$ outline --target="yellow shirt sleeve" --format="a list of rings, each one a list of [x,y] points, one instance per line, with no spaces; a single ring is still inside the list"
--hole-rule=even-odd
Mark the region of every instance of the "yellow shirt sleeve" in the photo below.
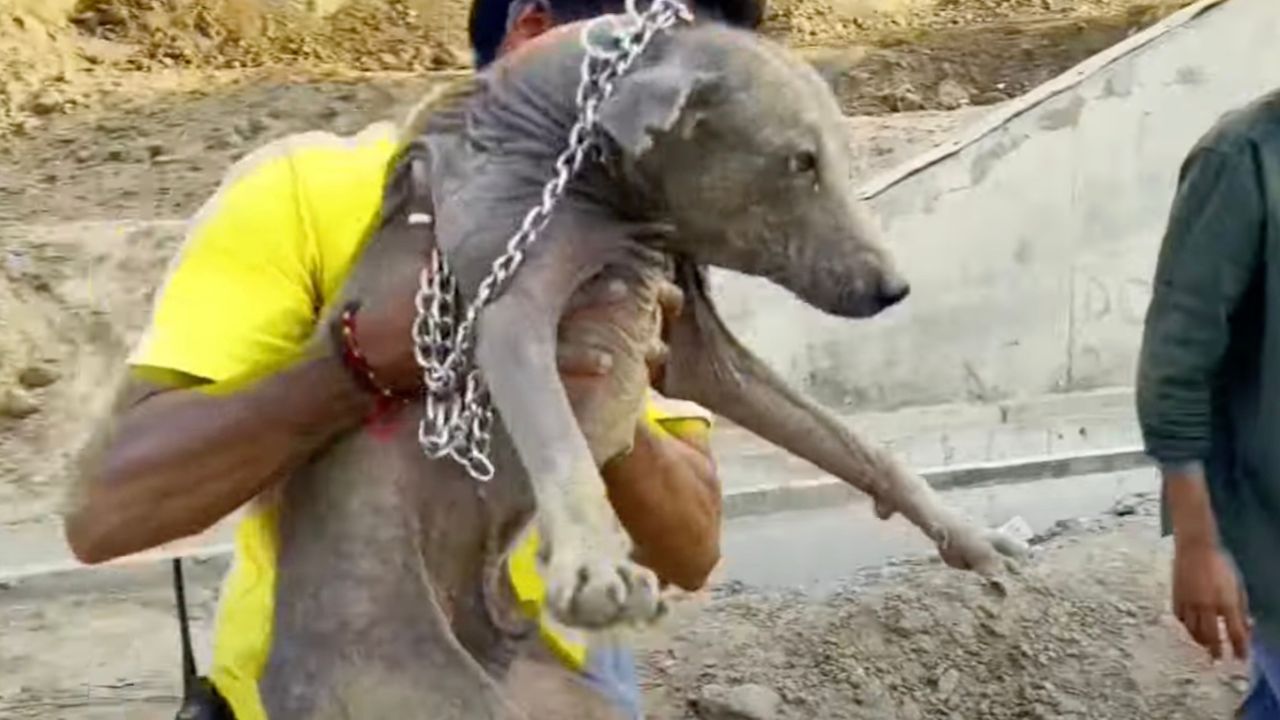
[[[650,389],[645,411],[647,421],[651,427],[680,439],[691,440],[697,439],[704,440],[709,436],[713,423],[713,415],[695,403],[667,398]]]
[[[215,382],[264,375],[293,359],[311,335],[320,309],[341,284],[379,212],[383,182],[396,146],[392,127],[377,125],[349,139],[318,132],[292,136],[264,147],[236,164],[215,196],[199,212],[155,302],[151,323],[129,361],[132,366],[176,371]]]
[[[198,214],[156,300],[151,323],[130,360],[131,365],[173,370],[216,382],[262,371],[283,361],[303,344],[311,331],[319,298],[313,278],[314,241],[302,217],[293,165],[287,154],[280,152],[265,158],[249,173],[231,178]]]

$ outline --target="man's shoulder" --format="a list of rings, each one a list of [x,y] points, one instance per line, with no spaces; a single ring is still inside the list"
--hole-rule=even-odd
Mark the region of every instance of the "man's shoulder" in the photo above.
[[[1197,144],[1194,152],[1210,151],[1221,155],[1232,155],[1244,152],[1252,152],[1256,149],[1280,153],[1280,88],[1223,114]]]
[[[354,134],[342,135],[333,132],[316,130],[289,134],[261,145],[235,162],[224,177],[223,186],[232,184],[263,167],[286,159],[297,171],[301,171],[321,157],[339,155],[366,155],[383,159],[389,155],[398,137],[398,126],[391,122],[384,121],[371,124]]]

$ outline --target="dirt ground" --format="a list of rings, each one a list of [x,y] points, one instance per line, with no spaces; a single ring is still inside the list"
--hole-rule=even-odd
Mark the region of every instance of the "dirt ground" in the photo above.
[[[925,562],[898,563],[851,580],[844,590],[824,597],[723,584],[714,593],[682,603],[664,625],[641,639],[642,678],[649,720],[1203,720],[1228,717],[1248,683],[1243,669],[1233,662],[1214,667],[1184,640],[1167,611],[1168,546],[1160,542],[1148,503],[1126,506],[1125,513],[1071,523],[1042,547],[1004,598],[989,591],[974,578]],[[25,582],[0,592],[0,717],[13,720],[161,720],[172,717],[179,684],[176,622],[164,567]],[[206,645],[221,562],[189,567],[198,645]]]
[[[873,571],[832,596],[816,599],[797,592],[763,592],[749,588],[724,588],[710,602],[683,608],[667,636],[651,640],[644,677],[654,720],[699,717],[697,710],[727,695],[752,696],[741,688],[760,685],[781,699],[777,719],[876,720],[1136,719],[1199,720],[1228,717],[1248,679],[1234,663],[1213,667],[1183,638],[1167,610],[1167,548],[1158,541],[1153,501],[1124,506],[1127,517],[1108,516],[1063,524],[1005,598],[994,594],[975,581],[930,563],[908,562]]]
[[[263,13],[251,0],[82,0],[66,25],[28,12],[13,12],[0,0],[0,529],[52,523],[71,453],[110,390],[116,366],[145,320],[148,304],[181,234],[181,223],[213,190],[228,164],[268,140],[305,129],[355,130],[369,122],[396,116],[427,87],[466,70],[463,3],[358,0],[322,20],[301,12]],[[682,607],[666,632],[651,637],[645,676],[656,719],[694,717],[694,704],[707,719],[718,701],[781,702],[778,718],[1223,718],[1242,687],[1237,668],[1211,669],[1184,645],[1164,612],[1166,559],[1145,516],[1057,539],[1007,601],[989,598],[962,576],[930,566],[895,566],[827,599],[733,587]],[[859,172],[882,170],[929,146],[952,130],[1184,4],[1186,0],[790,0],[773,5],[765,30],[806,54],[833,84],[851,118]],[[170,718],[177,666],[169,600],[162,576],[25,585],[0,591],[0,718]],[[206,623],[218,567],[202,568],[197,615]]]

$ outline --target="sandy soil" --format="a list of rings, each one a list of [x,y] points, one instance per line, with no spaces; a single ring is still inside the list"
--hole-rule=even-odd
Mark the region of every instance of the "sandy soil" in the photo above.
[[[345,132],[398,113],[429,85],[465,69],[460,4],[361,0],[322,20],[301,13],[262,14],[250,0],[96,0],[84,2],[66,26],[0,6],[0,502],[0,527],[49,522],[65,483],[67,459],[111,387],[114,369],[143,322],[152,293],[181,234],[180,223],[211,193],[228,164],[272,137],[320,127]],[[665,632],[650,636],[646,678],[656,718],[710,717],[719,700],[779,701],[780,718],[1223,718],[1243,683],[1235,668],[1210,669],[1182,643],[1164,611],[1166,559],[1146,518],[1130,518],[1056,542],[1008,600],[990,599],[964,577],[929,566],[893,567],[831,598],[781,595],[740,587],[684,606]],[[1183,0],[791,0],[774,4],[766,30],[806,53],[833,84],[850,114],[858,169],[878,171],[928,147],[993,104],[1017,95],[1181,5]],[[177,666],[168,594],[162,573],[29,584],[0,592],[0,718],[171,718]],[[197,615],[207,623],[219,567],[202,568]]]

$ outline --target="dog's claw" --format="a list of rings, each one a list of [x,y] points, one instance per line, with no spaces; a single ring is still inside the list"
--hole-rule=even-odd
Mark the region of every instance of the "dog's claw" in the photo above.
[[[646,624],[654,622],[665,612],[656,575],[650,570],[629,561],[569,562],[556,565],[554,558],[547,572],[549,608],[557,620],[571,626],[589,629],[601,629],[624,624]]]

